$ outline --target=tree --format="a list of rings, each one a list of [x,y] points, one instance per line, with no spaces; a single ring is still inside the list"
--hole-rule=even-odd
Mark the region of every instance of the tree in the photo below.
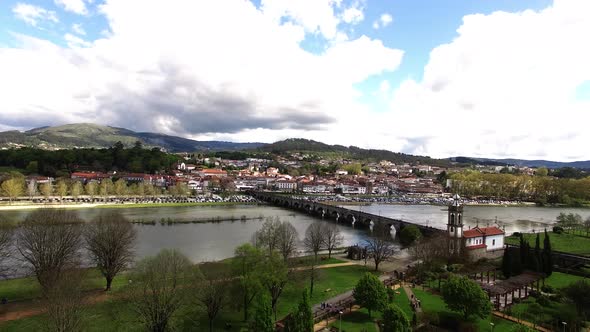
[[[39,170],[38,163],[37,161],[33,161],[29,162],[25,170],[26,174],[37,174]]]
[[[24,190],[25,184],[23,177],[13,177],[6,180],[1,184],[2,194],[9,197],[9,202],[11,203],[13,199],[14,199],[24,194]]]
[[[297,248],[297,243],[299,239],[297,230],[295,228],[290,222],[285,221],[280,224],[277,229],[277,241],[278,249],[282,255],[284,260],[287,261],[287,259],[293,255]]]
[[[5,265],[7,260],[12,256],[12,250],[14,232],[15,228],[10,222],[6,220],[0,214],[0,277],[6,277],[7,272],[9,271],[9,267]]]
[[[314,274],[317,263],[317,259],[319,252],[322,248],[325,242],[325,228],[319,223],[311,223],[306,230],[304,241],[304,245],[307,250],[314,253],[314,258],[312,262],[310,278],[310,295],[314,294],[313,293],[315,274]]]
[[[243,244],[235,249],[234,258],[232,261],[232,275],[236,278],[241,292],[244,314],[244,321],[247,321],[249,317],[249,307],[255,297],[259,295],[261,286],[260,281],[260,268],[263,258],[263,256],[259,249],[249,244]]]
[[[542,263],[543,265],[543,272],[548,276],[552,275],[553,267],[553,257],[550,239],[546,229],[545,228],[544,235],[544,242]]]
[[[548,175],[548,169],[545,167],[540,167],[535,171],[535,175],[537,176],[544,177]]]
[[[418,227],[414,225],[408,225],[404,227],[403,227],[400,233],[400,242],[405,246],[409,246],[422,237],[422,235]]]
[[[164,249],[155,256],[145,258],[139,262],[131,275],[132,282],[128,293],[129,299],[142,322],[148,331],[157,332],[163,332],[168,330],[170,320],[181,307],[185,304],[190,293],[186,287],[192,283],[201,281],[202,275],[191,263],[188,258],[176,250]]]
[[[387,303],[387,298],[388,300],[386,289],[382,282],[374,275],[370,273],[365,273],[365,275],[358,281],[353,290],[353,295],[357,303],[363,307],[367,308],[371,317],[372,310],[382,310]]]
[[[487,295],[478,284],[473,281],[466,278],[453,275],[451,275],[443,286],[442,291],[443,299],[449,309],[458,312],[463,315],[463,319],[467,320],[472,316],[483,318],[486,318],[491,312],[491,304]]]
[[[590,283],[586,280],[580,280],[576,282],[569,285],[563,289],[563,294],[575,304],[578,315],[582,316],[589,312],[590,312]]]
[[[260,277],[261,283],[266,290],[267,290],[271,300],[271,304],[276,322],[277,316],[277,304],[286,284],[288,283],[289,272],[283,259],[275,253],[272,253],[264,259],[261,269],[262,273]]]
[[[39,209],[30,213],[23,222],[17,233],[17,248],[22,257],[31,267],[44,293],[48,292],[51,288],[62,276],[63,272],[79,265],[80,250],[82,245],[81,236],[81,225],[82,221],[75,212],[71,211],[54,209]]]
[[[385,332],[408,332],[412,330],[410,321],[404,312],[397,305],[393,304],[388,304],[383,313],[383,323],[384,327],[382,331]]]
[[[77,199],[82,193],[83,191],[82,183],[78,181],[74,181],[71,186],[71,190],[70,188],[71,194],[72,196]]]
[[[222,308],[226,295],[226,289],[228,285],[225,281],[221,280],[209,280],[206,286],[201,289],[198,296],[199,301],[204,307],[208,318],[209,328],[209,332],[212,332],[213,321],[218,314]]]
[[[258,298],[256,303],[253,322],[252,323],[252,331],[261,332],[274,332],[275,329],[272,317],[273,311],[270,298],[267,294],[262,294]]]
[[[111,179],[103,179],[100,183],[100,187],[99,189],[100,195],[105,197],[112,194],[113,190],[113,183]]]
[[[513,265],[512,260],[512,252],[511,248],[506,248],[504,251],[501,268],[503,274],[505,278],[510,278],[512,275],[512,269]]]
[[[97,194],[97,186],[96,182],[91,182],[93,181],[89,182],[85,185],[85,190],[86,194],[92,198],[93,197]]]
[[[331,258],[332,251],[342,244],[343,238],[341,234],[340,229],[334,224],[323,224],[324,230],[324,246],[328,251],[328,258]]]
[[[102,212],[89,223],[88,223],[84,232],[85,244],[92,260],[106,280],[106,291],[110,291],[112,281],[117,274],[124,269],[132,262],[134,255],[133,250],[137,236],[135,230],[130,222],[117,210],[112,212]]]
[[[254,233],[252,241],[255,246],[259,248],[266,247],[270,256],[278,247],[278,238],[277,234],[280,226],[280,221],[278,217],[274,218],[268,217],[263,224],[260,230]]]
[[[65,196],[67,195],[67,191],[68,187],[66,182],[64,181],[66,180],[59,180],[56,185],[55,191],[60,198],[60,200]]]
[[[434,262],[441,261],[445,261],[449,256],[449,252],[447,239],[448,239],[446,234],[438,234],[428,237],[422,237],[417,241],[409,248],[409,252],[416,261],[421,261],[425,264],[430,264]]]
[[[375,265],[375,271],[377,271],[380,263],[390,258],[394,253],[394,247],[391,241],[391,236],[389,232],[389,228],[385,225],[377,225],[373,230],[374,235],[367,240],[365,242],[368,250],[368,254],[373,258]]]
[[[314,332],[314,322],[312,310],[309,300],[309,294],[306,288],[302,293],[302,297],[295,312],[291,315],[292,321],[292,328],[290,332]]]
[[[123,196],[127,195],[127,183],[125,180],[121,178],[114,183],[114,191],[117,196]]]
[[[46,198],[50,197],[53,193],[53,187],[51,183],[47,182],[40,185],[40,190],[43,196]]]
[[[76,331],[82,331],[82,327],[84,308],[83,288],[82,288],[85,275],[84,270],[80,269],[65,270],[61,276],[52,287],[48,289],[44,304],[47,314],[47,318],[49,330],[61,332]]]
[[[27,194],[28,194],[30,198],[37,195],[37,185],[35,180],[33,179],[32,179],[28,182],[27,187]]]

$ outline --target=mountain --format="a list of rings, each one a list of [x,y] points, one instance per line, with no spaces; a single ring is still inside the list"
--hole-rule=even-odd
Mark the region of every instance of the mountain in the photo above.
[[[507,159],[476,158],[466,157],[453,157],[455,158],[450,158],[450,160],[462,163],[480,164],[494,166],[503,166],[508,165],[532,167],[545,167],[551,169],[563,168],[568,167],[580,169],[590,169],[590,160],[584,161],[562,162],[543,160],[539,160]]]
[[[301,153],[316,154],[322,156],[338,156],[344,158],[350,159],[371,160],[375,161],[388,160],[398,164],[405,163],[417,163],[440,166],[450,166],[450,161],[446,159],[435,159],[425,156],[417,156],[385,150],[371,149],[365,149],[354,146],[330,145],[312,140],[297,138],[292,138],[259,147],[258,150],[260,151],[283,155],[297,152]]]
[[[79,124],[69,124],[60,126],[35,128],[25,132],[13,131],[0,132],[0,147],[15,146],[30,146],[51,149],[81,147],[94,147],[98,148],[109,147],[118,141],[127,146],[131,146],[137,141],[141,141],[145,146],[163,148],[170,152],[186,152],[212,150],[234,150],[253,149],[265,145],[261,143],[238,143],[219,141],[200,141],[157,133],[137,132],[122,128],[84,123]]]

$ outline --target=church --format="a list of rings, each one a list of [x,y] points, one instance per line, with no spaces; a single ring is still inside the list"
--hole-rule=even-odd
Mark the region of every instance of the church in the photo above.
[[[452,254],[459,255],[464,255],[471,261],[476,261],[483,258],[492,259],[503,256],[505,231],[496,226],[488,227],[481,227],[477,226],[463,231],[463,207],[460,196],[456,194],[448,208],[448,217],[447,230],[449,246],[449,250]]]

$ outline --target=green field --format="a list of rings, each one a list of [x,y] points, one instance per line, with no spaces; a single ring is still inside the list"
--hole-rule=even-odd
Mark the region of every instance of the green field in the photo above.
[[[590,256],[590,238],[578,235],[566,234],[567,233],[557,234],[552,232],[548,232],[551,242],[552,249],[556,251],[560,251],[574,254]],[[524,233],[525,239],[527,239],[533,248],[535,244],[536,234],[528,233]],[[519,238],[515,236],[506,237],[506,243],[517,245],[519,244]],[[540,234],[541,248],[543,245],[544,234]]]
[[[458,321],[462,321],[462,317],[458,314],[448,309],[441,296],[433,294],[425,290],[414,288],[413,291],[416,296],[421,302],[422,309],[427,316],[431,316],[442,315],[456,318]],[[491,327],[490,323],[494,323],[494,331],[500,332],[504,331],[508,332],[513,330],[517,324],[513,323],[509,321],[492,316],[491,316],[486,319],[478,319],[474,321],[479,331],[488,331]]]
[[[580,280],[589,280],[583,277],[574,275],[557,272],[553,272],[549,277],[545,279],[545,285],[548,285],[556,289],[562,288],[567,286],[570,284]]]
[[[124,275],[115,279],[111,295],[107,301],[90,306],[86,309],[84,317],[84,331],[142,331],[143,329],[129,304],[120,299],[120,295],[124,293],[127,280]],[[357,281],[367,270],[364,266],[353,265],[319,270],[311,303],[316,304],[353,288]],[[304,271],[295,272],[285,289],[277,305],[278,317],[283,317],[295,307],[301,296],[301,291],[310,284]],[[34,278],[24,278],[0,282],[0,294],[11,300],[30,300],[39,296],[39,288]],[[179,330],[200,330],[207,326],[207,320],[196,302],[185,307],[176,317],[174,323]],[[214,323],[214,330],[225,330],[226,322],[231,325],[230,331],[238,331],[243,325],[242,321],[243,313],[234,306],[235,301],[229,299]],[[40,315],[0,324],[0,331],[35,331],[42,330],[46,324],[44,315]],[[98,289],[104,286],[104,282],[97,271],[91,270],[87,282],[86,289]],[[221,273],[226,272],[229,265],[227,261],[219,263],[210,263],[206,266],[201,266],[205,273]],[[324,260],[323,263],[339,263],[338,259]],[[301,264],[307,264],[305,258]]]

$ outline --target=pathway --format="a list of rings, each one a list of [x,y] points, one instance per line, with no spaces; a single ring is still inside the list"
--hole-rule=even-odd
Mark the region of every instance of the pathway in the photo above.
[[[404,282],[402,286],[408,298],[412,304],[414,303],[413,299],[417,299],[417,298],[414,294],[410,286],[409,286],[405,283]],[[417,315],[421,313],[422,312],[421,305],[414,307],[414,311],[415,311]]]
[[[517,323],[529,327],[538,331],[545,332],[551,332],[551,330],[542,327],[531,323],[527,321],[522,320],[512,316],[510,316],[498,311],[493,311],[492,314],[497,317]]]

